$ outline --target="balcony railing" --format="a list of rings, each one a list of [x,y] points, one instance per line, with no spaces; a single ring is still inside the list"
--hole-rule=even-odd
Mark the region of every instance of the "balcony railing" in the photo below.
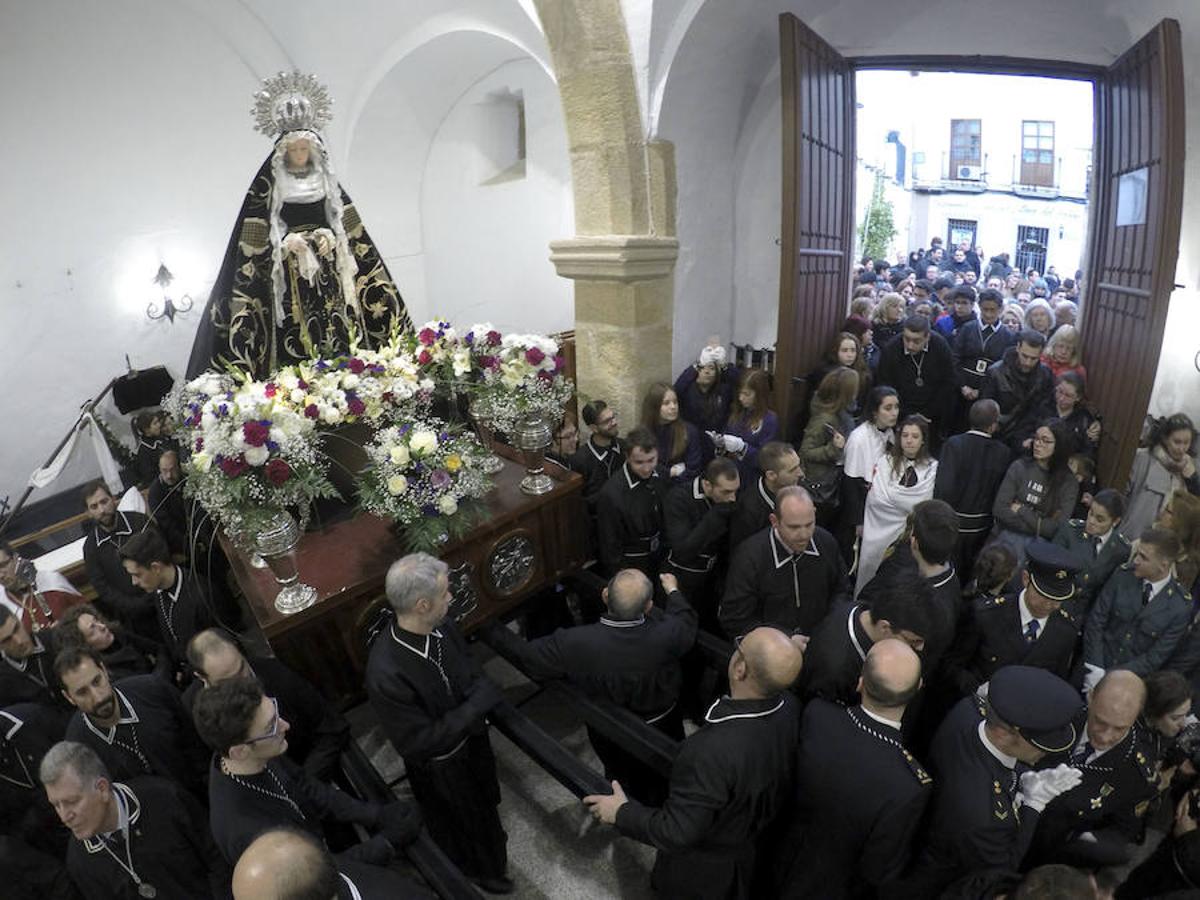
[[[982,193],[988,191],[1010,192],[1018,196],[1036,198],[1086,200],[1090,181],[1090,165],[1082,188],[1064,187],[1062,181],[1063,158],[1056,158],[1051,184],[1035,183],[1023,173],[1019,153],[1011,157],[1011,176],[1007,183],[989,171],[989,154],[983,154],[982,165],[951,164],[947,153],[943,152],[939,166],[935,169],[925,164],[914,164],[911,189],[920,192]]]

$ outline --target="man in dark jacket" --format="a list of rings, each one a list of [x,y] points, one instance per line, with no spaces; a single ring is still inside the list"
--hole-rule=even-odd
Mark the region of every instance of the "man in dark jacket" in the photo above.
[[[640,426],[631,430],[626,436],[627,456],[597,495],[596,504],[598,545],[597,552],[601,570],[609,577],[624,568],[636,567],[652,579],[657,576],[663,542],[663,503],[668,487],[666,481],[657,475],[658,445],[655,436],[645,427]]]
[[[701,616],[702,624],[709,631],[717,632],[719,628],[716,618],[717,582],[723,578],[728,558],[729,532],[739,486],[739,474],[736,464],[728,458],[718,457],[708,462],[703,474],[670,489],[664,505],[664,527],[670,551],[662,569],[675,575],[684,595]]]
[[[749,899],[758,841],[793,792],[798,734],[797,704],[788,689],[800,672],[801,654],[798,645],[777,629],[761,626],[739,641],[728,666],[730,694],[714,703],[705,716],[705,726],[685,741],[672,769],[669,796],[659,809],[628,800],[619,782],[613,782],[613,794],[583,797],[596,819],[617,827],[622,833],[656,847],[657,855],[652,878],[654,889],[663,897],[710,896]]]
[[[89,583],[96,592],[96,606],[111,619],[117,619],[144,637],[157,640],[158,629],[156,625],[153,598],[141,588],[133,584],[122,565],[119,549],[134,536],[146,530],[150,523],[146,516],[136,512],[118,510],[117,502],[103,481],[94,481],[83,488],[81,496],[90,520],[82,551]]]
[[[1000,426],[997,436],[1015,453],[1020,453],[1031,439],[1039,424],[1053,413],[1054,378],[1049,368],[1040,361],[1046,342],[1044,335],[1031,329],[1021,331],[1015,347],[1009,347],[1002,360],[989,366],[980,397],[997,401],[1000,408]]]
[[[901,418],[918,413],[931,420],[933,434],[942,435],[949,428],[957,388],[952,351],[941,334],[932,333],[928,319],[914,315],[905,320],[902,333],[887,344],[881,351],[876,382],[894,387],[901,398]]]
[[[761,474],[757,479],[740,487],[737,498],[729,535],[729,548],[731,553],[746,539],[768,527],[770,516],[776,509],[776,494],[783,488],[796,485],[803,473],[798,453],[794,447],[782,441],[772,441],[764,445],[758,453],[757,462]]]

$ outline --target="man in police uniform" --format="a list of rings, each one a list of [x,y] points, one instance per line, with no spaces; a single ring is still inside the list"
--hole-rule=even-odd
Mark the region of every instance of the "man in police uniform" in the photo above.
[[[1094,686],[1107,669],[1119,667],[1143,676],[1161,668],[1186,634],[1192,612],[1190,595],[1172,576],[1172,563],[1182,554],[1179,540],[1168,530],[1151,527],[1142,534],[1131,563],[1118,569],[1104,587],[1089,614],[1084,633],[1085,689]]]
[[[598,546],[597,551],[602,572],[610,577],[625,568],[637,568],[653,580],[658,574],[663,523],[663,504],[668,486],[657,474],[658,452],[656,439],[649,429],[640,426],[631,430],[626,436],[627,458],[599,492],[596,502]]]
[[[826,530],[816,525],[815,507],[809,494],[800,486],[781,489],[776,498],[777,508],[770,518],[771,526],[744,542],[734,553],[719,611],[720,624],[727,636],[736,637],[761,624],[768,624],[790,633],[807,635],[822,620],[837,601],[850,598],[850,585],[836,539]]]
[[[658,849],[651,883],[661,897],[749,898],[755,863],[757,840],[774,819],[793,790],[798,734],[797,706],[788,689],[799,673],[802,661],[800,648],[787,635],[773,627],[756,628],[738,642],[727,669],[731,693],[715,702],[705,716],[705,726],[685,741],[672,768],[669,796],[659,809],[628,801],[619,782],[613,782],[613,794],[583,797],[596,818]]]
[[[963,698],[939,728],[932,746],[930,763],[935,781],[931,820],[925,844],[913,871],[889,896],[924,900],[938,896],[947,885],[964,876],[987,868],[1019,869],[1032,840],[1040,813],[1049,801],[1080,783],[1080,772],[1066,765],[1035,772],[1027,770],[1049,752],[1061,752],[1074,746],[1077,735],[1071,721],[1080,707],[1080,696],[1069,684],[1041,668],[1009,665],[992,675],[987,701],[973,697]]]
[[[1114,572],[1130,558],[1131,543],[1117,531],[1127,506],[1125,496],[1111,488],[1096,492],[1085,520],[1073,519],[1061,524],[1053,539],[1053,543],[1064,548],[1075,557],[1079,570],[1076,581],[1078,588],[1076,597],[1068,604],[1067,609],[1078,621],[1083,621],[1089,608]]]
[[[777,896],[785,898],[821,897],[827,900],[871,895],[883,885],[900,875],[908,862],[913,837],[932,791],[932,778],[903,745],[900,727],[906,706],[921,687],[921,661],[916,652],[903,641],[886,638],[874,644],[866,655],[858,685],[862,705],[847,707],[821,699],[810,701],[802,718],[796,797],[796,819],[788,846],[795,850],[785,856],[789,870]]]
[[[947,674],[960,696],[972,693],[999,669],[1009,665],[1033,666],[1045,669],[1065,679],[1069,676],[1078,634],[1077,625],[1060,606],[1075,595],[1078,567],[1073,557],[1064,549],[1041,539],[1029,543],[1026,568],[1021,577],[1023,587],[1021,592],[975,599],[954,648],[945,661]]]
[[[1134,843],[1140,840],[1144,831],[1143,813],[1158,791],[1156,757],[1138,723],[1146,697],[1146,687],[1139,676],[1124,670],[1112,670],[1103,677],[1091,693],[1087,710],[1076,717],[1077,741],[1069,751],[1048,755],[1038,767],[1043,768],[1066,762],[1082,772],[1081,784],[1050,802],[1040,819],[1031,858],[1036,863],[1060,863],[1086,868],[1121,865],[1128,862]]]
[[[728,535],[739,485],[739,475],[736,463],[725,457],[716,457],[708,463],[702,475],[672,487],[666,498],[664,513],[664,527],[670,548],[664,569],[675,576],[684,595],[697,611],[706,630],[719,632],[716,616],[716,582],[723,572],[728,546]]]
[[[761,474],[756,480],[740,488],[729,534],[729,548],[732,553],[746,539],[768,527],[770,516],[776,510],[776,495],[780,489],[798,484],[803,472],[799,456],[794,447],[782,441],[770,441],[759,450],[757,461]]]

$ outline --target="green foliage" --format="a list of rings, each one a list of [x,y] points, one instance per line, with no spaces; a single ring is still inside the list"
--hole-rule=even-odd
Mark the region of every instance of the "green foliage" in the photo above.
[[[858,230],[858,239],[861,250],[859,256],[869,256],[873,259],[888,259],[890,243],[898,233],[894,221],[892,203],[884,196],[884,176],[882,172],[877,172],[870,202],[867,208],[865,216]]]
[[[93,409],[93,418],[103,437],[110,451],[121,468],[131,468],[135,463],[134,454],[129,447],[118,439],[105,419],[100,415],[98,410]]]

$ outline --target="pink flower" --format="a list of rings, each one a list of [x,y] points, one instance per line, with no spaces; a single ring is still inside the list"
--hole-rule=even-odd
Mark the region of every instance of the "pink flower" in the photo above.
[[[351,358],[347,364],[350,371],[355,374],[359,374],[366,368],[365,364],[361,359],[355,358]]]
[[[311,419],[316,419],[319,415],[319,411],[316,404],[309,404],[304,411],[305,416]]]
[[[239,454],[235,457],[226,457],[222,459],[219,465],[223,472],[228,478],[232,479],[236,478],[246,471],[248,467],[244,455]]]
[[[525,356],[526,361],[533,366],[539,366],[545,358],[545,355],[543,351],[536,347],[531,347],[526,351]]]
[[[298,379],[298,387],[302,390],[307,390],[309,386],[307,382],[302,379]]]
[[[364,402],[360,399],[356,397],[348,399],[347,407],[348,411],[351,415],[362,415],[366,409]]]
[[[549,382],[552,378],[552,375],[549,371],[541,370],[537,372],[537,377],[541,380]]]
[[[255,421],[248,421],[243,424],[243,436],[248,446],[257,447],[265,445],[269,437],[269,427],[261,422]]]
[[[423,328],[418,335],[418,339],[421,344],[427,346],[431,346],[435,341],[438,335],[431,328]]]
[[[273,383],[268,383],[264,389],[264,393],[266,397],[271,398],[275,396],[277,391],[276,385]]]
[[[565,359],[562,354],[558,354],[554,357],[555,367],[554,371],[557,373],[562,370],[565,365]]]
[[[489,344],[499,345],[502,341],[502,337],[501,333],[495,330],[492,330],[487,333],[486,339]]]
[[[432,357],[428,350],[422,350],[418,357],[419,364],[426,365],[432,361]]]
[[[203,437],[197,437],[195,440],[195,452],[201,452],[204,446],[204,441]]]
[[[283,458],[275,458],[268,461],[265,467],[265,473],[268,480],[272,484],[277,487],[281,486],[289,480],[292,474],[292,471],[289,464]]]

